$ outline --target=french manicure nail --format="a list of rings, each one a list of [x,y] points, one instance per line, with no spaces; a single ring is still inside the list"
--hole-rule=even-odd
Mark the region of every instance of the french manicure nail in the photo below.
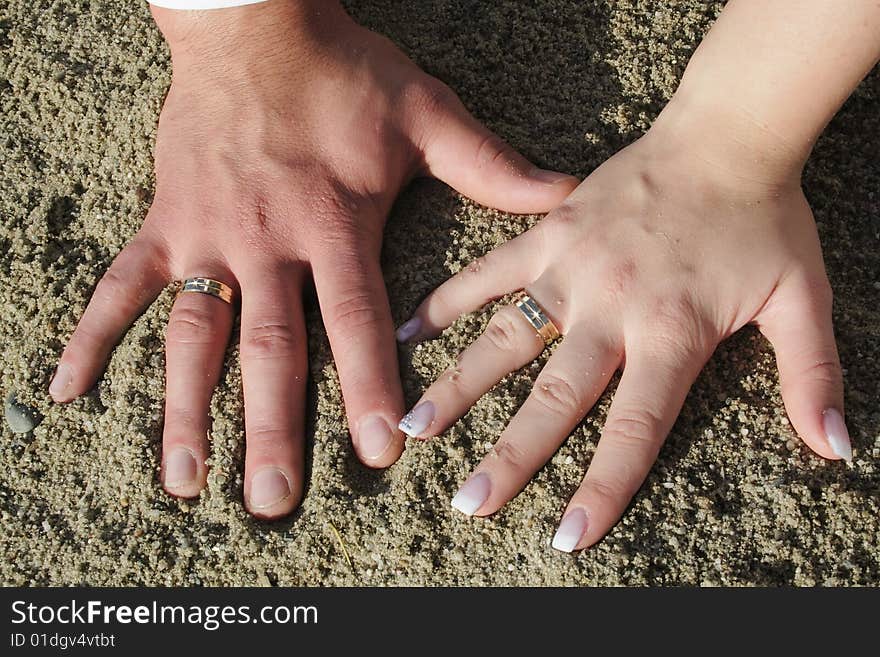
[[[555,184],[568,181],[576,181],[577,179],[570,175],[558,172],[535,167],[531,172],[530,177],[541,182],[549,184]]]
[[[844,420],[841,414],[838,410],[831,408],[823,412],[823,421],[824,429],[829,444],[833,452],[838,456],[847,462],[852,462],[852,447],[848,431]]]
[[[408,320],[399,327],[396,332],[396,338],[398,342],[405,343],[411,339],[420,331],[422,324],[422,319],[415,317]]]
[[[271,507],[278,504],[291,495],[290,482],[285,474],[276,467],[265,467],[254,474],[251,480],[250,494],[248,502],[251,509],[259,509]]]
[[[435,405],[430,401],[425,401],[420,403],[405,415],[398,424],[398,428],[407,435],[411,437],[418,437],[433,422],[435,415]]]
[[[466,515],[471,516],[483,505],[490,495],[491,489],[491,482],[487,474],[483,473],[478,473],[469,479],[458,491],[451,501],[451,506]]]
[[[193,454],[189,449],[182,447],[177,447],[169,452],[166,456],[165,462],[164,483],[167,488],[176,489],[187,487],[193,484],[196,478],[198,469],[197,463]]]
[[[568,553],[573,552],[587,530],[587,517],[585,511],[580,508],[575,508],[566,515],[561,522],[556,532],[552,541],[552,548]]]
[[[382,456],[389,448],[393,441],[393,434],[387,422],[380,417],[372,416],[360,421],[358,425],[357,443],[358,451],[363,458],[374,460]]]
[[[49,386],[48,390],[51,397],[56,400],[65,400],[64,392],[72,382],[73,376],[73,370],[69,365],[62,363],[57,366],[56,371]]]

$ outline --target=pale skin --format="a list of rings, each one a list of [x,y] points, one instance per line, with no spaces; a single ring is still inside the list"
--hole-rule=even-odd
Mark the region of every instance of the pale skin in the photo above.
[[[355,24],[336,2],[325,0],[272,0],[264,3],[222,10],[192,12],[153,8],[153,16],[171,48],[173,80],[161,114],[155,149],[156,197],[140,231],[115,260],[101,281],[61,357],[49,391],[56,402],[69,402],[93,387],[113,348],[129,326],[168,284],[198,275],[230,284],[241,309],[240,357],[244,391],[246,443],[243,503],[258,518],[278,518],[298,507],[304,483],[304,405],[307,370],[306,336],[301,299],[303,287],[312,277],[339,374],[353,446],[366,466],[384,468],[398,459],[405,439],[395,426],[404,409],[391,315],[379,263],[383,224],[397,193],[415,176],[434,176],[483,204],[513,212],[541,214],[560,204],[579,182],[573,177],[536,168],[473,119],[448,87],[421,71],[386,39]],[[236,308],[208,295],[188,293],[177,296],[166,332],[166,392],[161,479],[170,495],[197,497],[207,480],[209,403],[219,376]]]
[[[531,394],[453,500],[453,506],[470,515],[488,516],[516,496],[592,407],[617,369],[623,372],[595,452],[582,483],[569,502],[552,544],[567,552],[594,545],[615,525],[646,477],[685,400],[689,388],[719,342],[747,324],[755,324],[774,346],[785,406],[795,431],[812,450],[824,458],[852,460],[852,449],[844,420],[843,379],[832,327],[832,298],[813,216],[800,186],[801,170],[819,134],[849,94],[880,57],[880,2],[820,0],[731,0],[691,60],[677,93],[645,136],[604,163],[536,227],[481,258],[432,292],[403,327],[402,340],[434,336],[458,317],[508,293],[523,289],[541,304],[564,336],[535,382]],[[545,346],[515,307],[505,306],[491,318],[487,329],[428,390],[400,426],[411,435],[426,438],[440,435],[506,374],[533,360]]]

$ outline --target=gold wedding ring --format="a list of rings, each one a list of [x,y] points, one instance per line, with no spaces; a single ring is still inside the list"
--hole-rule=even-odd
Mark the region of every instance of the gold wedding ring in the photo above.
[[[227,285],[219,281],[213,279],[202,277],[194,277],[185,280],[180,293],[189,292],[195,292],[210,295],[230,304],[232,303],[233,293],[232,289]]]
[[[538,335],[548,347],[555,340],[560,337],[560,332],[536,301],[526,294],[522,292],[518,297],[515,303],[516,306],[535,329]]]

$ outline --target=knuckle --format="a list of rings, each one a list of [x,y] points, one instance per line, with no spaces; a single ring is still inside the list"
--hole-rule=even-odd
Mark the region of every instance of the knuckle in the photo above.
[[[571,229],[578,221],[582,213],[579,207],[571,201],[565,201],[546,216],[539,224],[544,230],[553,232],[566,231]]]
[[[135,240],[119,253],[98,282],[93,296],[106,307],[111,306],[117,311],[128,315],[138,312],[154,284],[151,279],[157,272],[163,278],[168,278],[163,268],[158,249],[150,245],[145,244],[145,240]]]
[[[87,309],[85,313],[81,318],[72,334],[64,351],[63,358],[74,366],[76,370],[87,369],[96,358],[100,358],[103,353],[108,352],[111,348],[110,340],[105,330],[106,318],[98,317],[97,313]]]
[[[166,405],[165,418],[165,424],[166,432],[171,432],[174,436],[179,437],[197,433],[199,428],[203,423],[197,414],[192,408],[176,405]]]
[[[273,211],[268,201],[261,197],[256,197],[248,207],[237,215],[240,228],[248,242],[254,244],[262,244],[273,239],[274,230],[272,223]]]
[[[498,351],[506,353],[516,353],[519,349],[521,345],[521,327],[517,325],[510,313],[506,309],[496,313],[491,319],[486,329],[485,335],[490,344]]]
[[[367,254],[378,258],[381,241],[381,230],[374,230],[377,226],[375,219],[381,215],[376,202],[363,200],[353,192],[345,192],[341,194],[336,193],[320,196],[309,204],[309,213],[317,229],[305,237],[313,257],[331,260],[335,263],[360,263]]]
[[[354,226],[356,217],[360,214],[361,203],[352,192],[338,190],[318,196],[312,206],[312,212],[319,221],[336,225],[342,224]]]
[[[689,294],[679,292],[655,297],[650,305],[650,317],[657,322],[658,326],[669,332],[680,332],[690,325],[697,323],[699,319],[699,314]]]
[[[599,508],[610,509],[619,509],[627,503],[634,493],[621,480],[588,476],[584,481],[578,496],[582,496],[590,500],[590,505],[596,504]]]
[[[329,173],[325,175],[330,178],[310,192],[305,200],[305,205],[314,221],[332,227],[333,231],[326,235],[335,245],[334,238],[340,234],[348,235],[360,226],[359,219],[370,211],[374,213],[375,209],[369,206],[369,199],[353,190],[346,185],[330,177]],[[339,232],[347,228],[349,232]]]
[[[447,85],[436,78],[429,77],[415,86],[414,93],[415,102],[420,114],[427,117],[431,117],[444,112],[455,106],[459,103],[457,94]]]
[[[162,264],[166,257],[168,246],[166,241],[157,230],[143,226],[130,243],[118,253],[114,261],[114,265],[119,265],[123,271],[129,271],[134,268],[141,268],[147,266],[158,266]]]
[[[454,366],[450,367],[441,375],[440,380],[454,392],[454,394],[460,398],[469,398],[469,387],[467,383],[467,377],[465,377],[460,364],[456,363]]]
[[[479,305],[484,305],[501,296],[491,291],[493,272],[497,270],[499,256],[492,251],[471,262],[435,291],[435,295],[445,307],[451,310],[458,307],[462,291],[466,290],[472,295],[475,291],[479,296]]]
[[[536,382],[532,392],[534,399],[552,413],[566,418],[583,412],[581,397],[571,383],[564,378],[554,375],[542,375]]]
[[[270,194],[266,194],[256,191],[243,192],[235,200],[222,204],[218,201],[208,202],[201,202],[197,209],[193,211],[193,216],[197,218],[202,231],[209,231],[211,226],[220,224],[235,237],[236,241],[251,247],[253,252],[264,253],[277,253],[281,244],[285,241],[287,228],[284,222],[279,220],[284,214],[281,208],[275,205],[276,199]]]
[[[589,215],[587,204],[582,200],[569,198],[538,222],[532,231],[537,233],[541,245],[539,253],[545,257],[558,252],[561,247],[564,253],[570,257],[573,256],[587,262],[593,262],[607,257],[607,252],[616,253],[619,249],[619,245],[614,245],[612,250],[603,247],[604,238],[600,230],[592,229],[585,233],[582,226]]]
[[[816,311],[830,318],[834,299],[834,293],[827,275],[821,272],[797,272],[790,276],[791,282],[784,283],[778,302],[784,312],[810,312],[816,315]]]
[[[291,435],[290,430],[281,427],[266,420],[252,421],[246,430],[247,449],[251,458],[258,457],[272,459],[281,451],[289,440]]]
[[[359,291],[348,295],[334,303],[330,312],[331,322],[335,325],[344,333],[354,335],[365,329],[378,326],[383,320],[383,314],[367,291]]]
[[[704,318],[688,293],[674,293],[666,296],[658,296],[648,305],[648,314],[644,317],[645,325],[650,327],[648,338],[657,353],[662,353],[667,358],[671,358],[677,362],[686,362],[693,354],[706,355],[711,352],[713,330]]]
[[[166,341],[171,344],[202,344],[213,341],[216,336],[214,314],[203,308],[193,305],[178,305],[172,311],[166,331]]]
[[[827,353],[823,352],[804,358],[804,362],[808,364],[800,371],[800,376],[813,382],[826,384],[830,386],[841,386],[843,381],[842,376],[842,372],[839,361],[836,357],[830,357]]]
[[[484,277],[486,273],[492,269],[495,263],[496,257],[492,251],[471,261],[458,275],[462,283],[466,283],[475,278]]]
[[[604,273],[602,285],[607,294],[611,297],[618,300],[625,301],[630,291],[637,287],[639,274],[637,262],[634,258],[628,257],[613,263],[608,266]]]
[[[488,456],[491,463],[495,466],[500,466],[515,473],[526,474],[531,474],[526,464],[526,452],[519,446],[515,443],[508,440],[499,440],[491,449]]]
[[[661,424],[661,419],[646,409],[627,409],[610,416],[603,430],[603,437],[607,436],[623,447],[638,447],[650,444],[652,445],[657,442],[658,428]]]
[[[257,360],[272,358],[281,358],[294,355],[301,342],[292,326],[287,321],[267,321],[249,326],[242,338],[240,348],[242,357],[246,359]]]
[[[477,147],[475,158],[477,167],[480,168],[491,166],[506,160],[513,160],[513,149],[504,141],[498,136],[493,133],[489,133],[484,136]]]
[[[124,262],[119,257],[103,275],[98,284],[95,291],[95,295],[106,301],[119,302],[125,304],[130,300],[131,296],[128,292],[129,286],[129,276],[122,272],[126,270]]]

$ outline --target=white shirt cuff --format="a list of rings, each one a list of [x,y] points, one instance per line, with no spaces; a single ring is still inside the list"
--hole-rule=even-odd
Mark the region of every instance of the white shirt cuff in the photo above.
[[[187,10],[194,10],[217,9],[254,4],[267,1],[265,0],[148,0],[150,4],[160,7],[172,9]]]

